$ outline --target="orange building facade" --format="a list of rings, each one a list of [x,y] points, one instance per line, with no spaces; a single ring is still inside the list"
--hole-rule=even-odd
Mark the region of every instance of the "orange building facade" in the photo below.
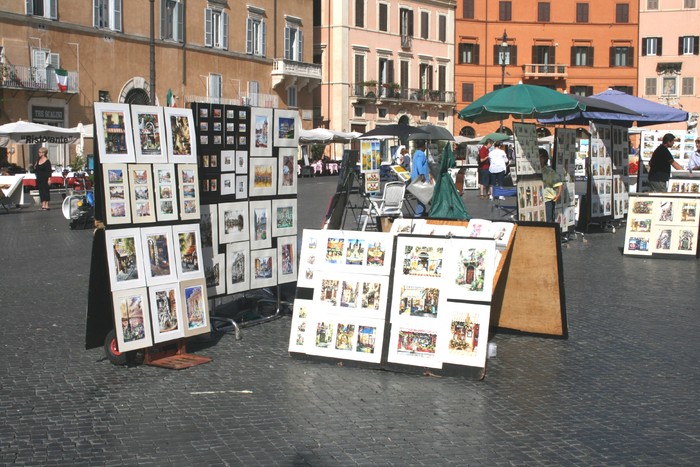
[[[533,0],[503,1],[499,0],[459,0],[457,4],[455,34],[455,90],[457,112],[483,95],[501,87],[520,83],[541,85],[563,92],[585,95],[592,95],[613,87],[636,96],[638,58],[639,2],[630,0],[591,0],[587,1],[575,0],[541,1]],[[455,119],[454,133],[466,136],[484,135],[499,128],[500,123],[474,124]],[[506,133],[511,130],[511,121],[503,121]]]

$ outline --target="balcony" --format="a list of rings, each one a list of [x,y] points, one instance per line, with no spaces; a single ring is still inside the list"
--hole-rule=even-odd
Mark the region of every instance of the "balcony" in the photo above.
[[[411,49],[412,45],[412,36],[406,34],[402,34],[401,37],[401,45],[402,49]]]
[[[33,91],[61,92],[58,86],[55,72],[53,68],[42,68],[14,65],[0,65],[0,88]],[[74,94],[79,92],[78,72],[68,72],[67,89],[64,93]]]
[[[524,64],[522,66],[524,78],[567,78],[567,65],[561,64]]]
[[[308,85],[310,91],[321,83],[322,75],[321,65],[284,59],[275,59],[273,63],[272,74],[272,84],[275,88],[283,84],[285,88],[295,84],[299,90]]]
[[[402,88],[396,84],[377,84],[372,81],[356,83],[351,86],[351,95],[358,102],[396,103],[411,104],[409,103],[441,105],[447,104],[451,105],[455,103],[455,93],[451,91],[445,91],[410,88]]]

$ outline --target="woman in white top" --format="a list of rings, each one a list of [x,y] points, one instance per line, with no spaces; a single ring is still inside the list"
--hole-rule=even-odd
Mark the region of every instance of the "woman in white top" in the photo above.
[[[507,155],[503,149],[503,143],[499,141],[494,144],[494,148],[490,151],[489,156],[490,188],[490,199],[493,199],[493,186],[503,186],[508,160]]]

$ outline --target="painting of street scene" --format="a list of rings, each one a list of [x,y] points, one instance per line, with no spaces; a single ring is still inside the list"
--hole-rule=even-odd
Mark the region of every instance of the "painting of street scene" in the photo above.
[[[361,301],[361,308],[366,309],[379,310],[381,295],[381,283],[375,282],[364,282],[362,286]]]
[[[455,313],[452,318],[450,324],[451,338],[448,345],[448,352],[455,355],[470,357],[475,357],[479,341],[479,330],[480,326],[477,321],[478,315],[469,313]]]
[[[170,115],[171,129],[171,139],[173,154],[176,155],[191,155],[191,139],[189,123],[189,116],[184,116]]]
[[[234,284],[240,283],[245,281],[246,267],[246,253],[242,251],[234,251],[229,261],[231,262],[231,283]]]
[[[411,276],[441,277],[443,256],[443,247],[429,247],[414,245],[406,245],[403,254],[403,274]]]
[[[482,249],[468,248],[466,249],[460,249],[458,259],[458,273],[455,280],[455,284],[470,291],[482,292],[484,290],[486,267],[485,261],[488,250]]]
[[[121,169],[108,169],[108,179],[110,184],[124,184],[123,170]]]
[[[144,315],[143,304],[143,297],[140,293],[123,297],[119,301],[119,311],[121,319],[121,328],[124,342],[127,343],[145,339]]]
[[[432,331],[405,329],[401,328],[399,332],[397,351],[400,354],[409,354],[416,356],[434,357],[436,351],[437,333]]]
[[[138,127],[141,151],[141,154],[146,155],[161,155],[160,129],[160,121],[159,114],[147,112],[143,113],[139,112],[137,115],[137,123]]]
[[[254,240],[267,240],[267,208],[255,208],[254,211]]]
[[[152,277],[167,276],[171,274],[169,258],[169,247],[167,235],[157,234],[154,235],[147,235],[145,241],[146,239],[148,250],[148,256],[150,267]]]
[[[295,261],[293,252],[294,246],[292,243],[288,243],[281,246],[281,274],[286,275],[293,274]]]
[[[255,258],[254,267],[254,275],[256,279],[269,279],[273,277],[273,260],[272,256],[263,256],[261,257]]]
[[[323,279],[321,283],[320,294],[320,300],[329,303],[335,307],[337,304],[337,296],[339,281],[331,279]]]
[[[320,322],[317,324],[316,337],[315,342],[317,347],[322,348],[329,348],[333,340],[333,324],[331,323]]]
[[[437,318],[438,312],[439,288],[427,288],[419,286],[402,286],[399,299],[399,314],[420,317],[424,317]]]
[[[326,262],[332,264],[339,264],[342,259],[344,244],[344,238],[328,238],[327,242],[326,253]]]
[[[386,247],[381,241],[369,242],[367,253],[367,258],[366,263],[368,266],[379,267],[383,267],[385,263]]]
[[[343,324],[339,323],[337,327],[335,347],[336,350],[347,351],[352,351],[353,341],[354,343],[355,328],[355,324]]]
[[[110,203],[110,209],[111,217],[116,218],[122,218],[126,217],[126,212],[125,203],[123,202],[114,202]]]
[[[168,289],[156,291],[155,295],[156,299],[155,299],[158,315],[158,329],[159,333],[163,333],[177,330],[179,327],[177,304],[177,300],[176,298],[178,291],[172,288],[166,288]]]
[[[295,139],[295,119],[293,118],[280,117],[278,120],[278,138],[283,139]]]
[[[269,133],[270,125],[269,117],[264,115],[256,115],[254,124],[255,132],[255,148],[266,148],[270,145],[269,139],[270,131]]]
[[[199,261],[197,249],[196,236],[195,232],[191,231],[189,232],[182,232],[178,233],[179,251],[180,255],[181,269],[183,273],[194,272],[199,271]]]
[[[205,297],[202,285],[196,285],[189,287],[185,287],[184,292],[186,312],[188,321],[187,326],[189,330],[200,328],[207,325],[206,318]]]
[[[357,304],[358,293],[360,284],[358,281],[352,281],[342,280],[341,292],[340,305],[342,307],[348,307],[355,308]]]
[[[126,142],[126,133],[124,112],[118,111],[108,111],[102,113],[103,126],[104,130],[105,147],[108,154],[127,154],[128,150]]]
[[[679,232],[679,236],[677,249],[681,251],[694,251],[694,239],[695,233],[693,230],[689,230],[681,229]]]
[[[690,222],[694,223],[697,219],[696,215],[697,209],[697,204],[694,200],[693,202],[683,202],[681,206],[681,222]]]
[[[268,188],[272,187],[273,173],[273,169],[272,165],[262,165],[258,164],[254,166],[254,177],[253,184],[254,188]]]
[[[363,263],[365,252],[365,239],[354,239],[350,238],[348,241],[348,245],[346,253],[346,264],[351,265],[362,265]]]
[[[358,328],[358,332],[356,350],[358,352],[373,354],[376,346],[376,327],[364,326],[360,325]]]
[[[276,208],[276,228],[281,229],[290,228],[294,227],[294,206],[281,206]]]
[[[128,237],[122,237],[114,238],[112,242],[115,268],[114,275],[117,282],[122,282],[139,279],[136,251],[135,250],[135,238],[130,236]]]

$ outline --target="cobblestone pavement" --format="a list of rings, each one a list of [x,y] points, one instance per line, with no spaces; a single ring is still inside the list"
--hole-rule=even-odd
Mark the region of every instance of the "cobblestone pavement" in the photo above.
[[[212,358],[214,362],[178,372],[146,366],[115,367],[106,360],[102,349],[83,350],[91,231],[70,231],[56,201],[48,213],[31,208],[0,215],[2,282],[0,304],[0,465],[255,465],[306,466],[369,465],[698,465],[700,461],[698,346],[699,261],[630,258],[621,256],[624,233],[590,233],[563,246],[563,256],[570,337],[567,341],[497,333],[498,356],[489,360],[486,380],[479,382],[393,373],[301,361],[287,356],[290,317],[242,330],[242,341],[229,334],[196,341],[189,350]],[[318,228],[335,181],[329,177],[300,180],[301,225]],[[489,204],[470,191],[463,197],[472,215],[488,218]]]

